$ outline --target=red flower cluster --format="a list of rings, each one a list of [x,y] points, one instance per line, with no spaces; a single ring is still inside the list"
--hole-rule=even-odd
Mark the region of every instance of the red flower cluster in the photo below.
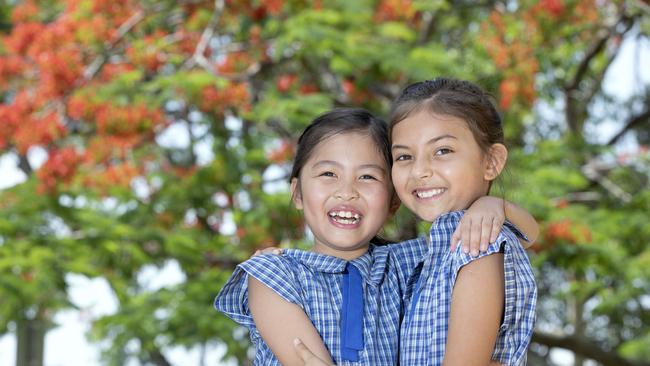
[[[35,19],[39,12],[39,8],[36,3],[32,0],[28,0],[18,4],[13,8],[11,16],[12,22],[15,24],[27,22],[35,20]]]
[[[545,225],[543,232],[542,240],[537,244],[532,247],[533,251],[538,252],[550,249],[559,244],[566,244],[573,245],[590,243],[592,240],[592,234],[590,228],[584,224],[576,222],[570,219],[560,219],[562,220],[551,221]]]
[[[57,113],[53,111],[41,117],[37,117],[33,116],[22,125],[14,134],[14,140],[16,148],[20,154],[26,154],[29,148],[36,145],[48,145],[66,134],[66,130]]]
[[[356,104],[361,104],[367,102],[370,98],[370,94],[365,90],[357,87],[354,80],[350,79],[344,79],[342,83],[342,88],[345,93],[349,96],[351,101]]]
[[[84,186],[93,189],[94,191],[104,195],[108,194],[113,187],[129,188],[131,181],[142,173],[140,168],[128,162],[118,164],[106,165],[103,170],[93,172],[93,174],[85,175],[83,182]]]
[[[14,145],[20,154],[26,154],[30,147],[37,145],[47,145],[67,134],[59,115],[54,110],[46,111],[38,111],[27,92],[24,91],[16,95],[12,103],[0,105],[0,148],[4,148],[9,144]]]
[[[506,20],[503,14],[493,11],[486,22],[481,25],[482,32],[481,39],[496,66],[502,71],[504,76],[499,87],[501,108],[506,109],[516,102],[529,106],[533,103],[536,97],[535,86],[535,77],[539,69],[539,65],[535,54],[534,41],[538,33],[538,28],[535,22],[530,20],[530,16],[526,15],[524,19],[527,29],[520,37],[514,37],[508,36]]]
[[[245,71],[252,65],[254,61],[252,56],[248,53],[243,51],[239,51],[230,53],[224,57],[224,59],[219,62],[216,67],[216,71],[221,74],[228,75],[232,75],[241,73]]]
[[[280,15],[284,8],[285,0],[265,0],[253,1],[247,0],[243,1],[239,0],[226,0],[225,3],[228,10],[233,14],[241,14],[255,21],[260,21],[270,16],[276,16]]]
[[[296,83],[298,77],[294,74],[285,74],[280,76],[277,80],[276,84],[277,88],[281,93],[285,93],[289,91]]]
[[[565,7],[562,0],[540,0],[539,5],[542,9],[555,17],[558,17],[564,13]]]
[[[201,93],[198,103],[202,111],[208,113],[213,113],[217,115],[222,115],[227,109],[242,110],[246,111],[250,109],[250,98],[247,85],[245,83],[233,82],[229,82],[228,86],[221,88],[211,85],[204,87]]]
[[[486,21],[482,23],[480,40],[498,68],[502,71],[503,77],[500,87],[501,107],[505,109],[515,104],[520,104],[528,107],[533,103],[536,97],[535,86],[535,77],[539,70],[538,57],[535,53],[539,44],[546,44],[546,49],[553,46],[548,43],[554,41],[554,35],[558,35],[560,42],[566,42],[564,33],[556,30],[558,18],[563,17],[563,23],[571,24],[572,29],[580,30],[578,36],[583,39],[587,39],[593,36],[593,24],[597,23],[599,15],[596,3],[592,0],[579,0],[575,2],[567,2],[563,0],[543,0],[528,6],[524,6],[512,13],[502,13],[494,10]]]
[[[115,105],[110,103],[105,103],[97,106],[95,118],[97,128],[97,132],[101,135],[109,135],[121,137],[126,137],[136,135],[152,135],[156,127],[163,124],[165,120],[163,113],[157,109],[151,109],[141,103],[124,106]]]
[[[60,149],[53,149],[49,151],[49,158],[38,171],[37,173],[40,183],[38,190],[42,193],[50,193],[56,190],[59,183],[69,183],[74,176],[78,165],[82,158],[77,153],[73,147],[67,147]]]
[[[24,55],[28,53],[29,48],[33,46],[38,36],[44,33],[45,25],[35,22],[29,22],[25,23],[20,23],[16,24],[8,36],[4,37],[3,42],[8,51],[16,55]]]
[[[404,20],[411,21],[415,19],[418,14],[416,10],[413,8],[411,0],[382,0],[377,7],[374,17],[375,21],[379,22]]]
[[[282,139],[278,147],[274,149],[267,153],[267,160],[273,163],[278,164],[284,163],[292,159],[295,153],[296,148],[295,144],[292,140],[288,139]]]
[[[125,138],[135,136],[152,136],[155,131],[161,126],[165,125],[166,119],[162,111],[156,108],[151,108],[143,103],[135,103],[127,105],[116,105],[110,102],[96,101],[94,94],[76,94],[70,97],[67,103],[67,113],[72,118],[88,122],[95,121],[98,134],[104,136],[111,136]]]
[[[134,66],[143,68],[146,72],[155,72],[159,70],[159,68],[167,62],[167,56],[163,49],[164,41],[161,40],[167,35],[160,31],[154,34],[144,37],[144,39],[133,42],[126,50],[126,55],[128,59]]]

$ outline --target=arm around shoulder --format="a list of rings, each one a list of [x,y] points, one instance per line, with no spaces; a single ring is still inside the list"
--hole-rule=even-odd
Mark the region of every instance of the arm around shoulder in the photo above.
[[[505,201],[505,217],[518,228],[528,237],[528,242],[520,238],[520,242],[524,248],[529,248],[535,242],[539,235],[539,225],[532,215],[524,209],[509,201]]]

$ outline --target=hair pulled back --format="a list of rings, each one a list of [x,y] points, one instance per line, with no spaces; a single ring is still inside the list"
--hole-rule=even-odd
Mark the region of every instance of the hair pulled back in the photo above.
[[[373,116],[370,112],[360,108],[338,108],[323,114],[314,119],[303,132],[298,141],[296,154],[289,179],[298,178],[303,167],[312,155],[315,148],[322,142],[332,136],[345,133],[357,133],[364,134],[370,137],[375,144],[378,152],[382,155],[389,169],[392,162],[389,142],[388,129],[387,124],[382,120]]]
[[[393,103],[390,116],[390,130],[391,134],[395,125],[410,116],[423,111],[438,115],[444,115],[456,117],[465,121],[483,153],[488,153],[489,149],[492,144],[504,142],[504,137],[502,121],[492,101],[492,97],[475,84],[467,81],[452,78],[441,77],[430,80],[413,83],[405,88]]]

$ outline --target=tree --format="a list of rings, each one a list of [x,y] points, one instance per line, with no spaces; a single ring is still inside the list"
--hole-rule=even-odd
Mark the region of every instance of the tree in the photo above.
[[[649,85],[638,84],[626,98],[608,94],[603,81],[624,40],[647,41],[650,28],[646,3],[572,0],[457,2],[405,0],[346,1],[268,0],[167,1],[33,0],[0,8],[3,35],[0,50],[0,152],[14,158],[26,181],[0,192],[0,294],[0,334],[13,326],[26,332],[18,348],[41,342],[55,311],[72,306],[67,295],[67,273],[106,278],[119,302],[118,313],[95,321],[92,337],[111,341],[105,351],[105,363],[119,365],[130,358],[158,365],[169,365],[164,351],[169,345],[204,346],[217,341],[228,345],[228,355],[245,361],[247,340],[234,324],[211,310],[210,302],[234,266],[262,244],[305,245],[303,224],[283,188],[298,132],[316,115],[334,106],[359,105],[383,115],[400,88],[413,81],[445,74],[473,80],[494,93],[502,109],[512,158],[509,166],[516,178],[501,183],[506,196],[529,208],[544,226],[543,238],[532,255],[540,278],[539,320],[530,362],[547,363],[550,348],[562,347],[603,364],[650,364],[650,340],[648,312],[650,234],[644,222],[650,202],[648,136]],[[177,262],[186,278],[182,284],[150,290],[138,279],[142,269]],[[403,213],[385,229],[394,240],[414,236],[418,228],[413,218]],[[593,130],[609,120],[621,129],[606,142],[593,135]],[[639,149],[616,156],[630,142]],[[47,158],[42,165],[34,162],[39,153]],[[37,359],[37,348],[24,354]]]

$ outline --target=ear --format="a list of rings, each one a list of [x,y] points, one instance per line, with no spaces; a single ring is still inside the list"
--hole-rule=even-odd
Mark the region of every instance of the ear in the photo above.
[[[294,204],[297,209],[300,210],[303,208],[301,195],[298,178],[292,178],[290,184],[291,197]]]
[[[484,179],[488,181],[492,181],[498,177],[503,170],[507,161],[508,153],[507,148],[503,144],[497,143],[491,146],[488,152],[484,174]]]

